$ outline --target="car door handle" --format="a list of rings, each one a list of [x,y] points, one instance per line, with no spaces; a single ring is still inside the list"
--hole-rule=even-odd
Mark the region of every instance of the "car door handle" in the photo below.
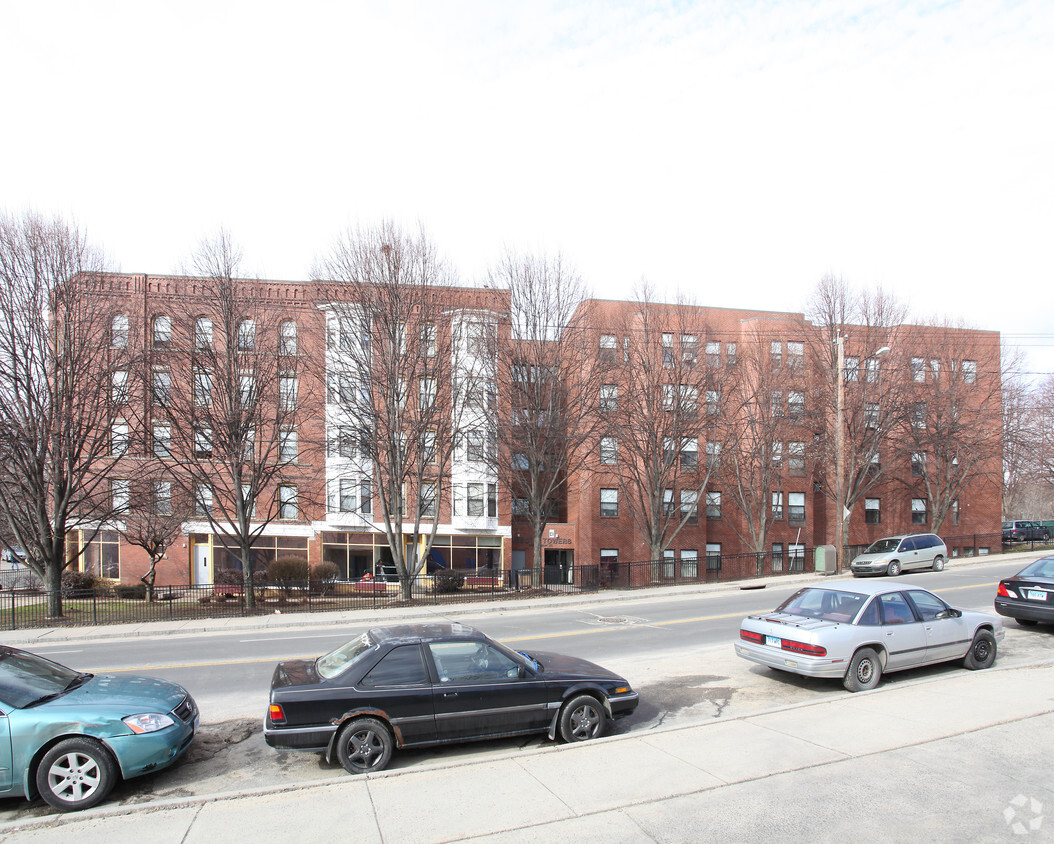
[[[443,693],[442,697],[447,698],[454,698],[458,696],[458,693],[454,692],[450,692],[446,693]]]

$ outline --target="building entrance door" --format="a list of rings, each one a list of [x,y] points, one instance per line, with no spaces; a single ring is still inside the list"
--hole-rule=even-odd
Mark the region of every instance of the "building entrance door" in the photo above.
[[[194,564],[193,575],[193,581],[194,585],[210,585],[212,582],[209,566],[210,545],[207,541],[203,542],[199,541],[194,543],[193,548],[193,560]]]

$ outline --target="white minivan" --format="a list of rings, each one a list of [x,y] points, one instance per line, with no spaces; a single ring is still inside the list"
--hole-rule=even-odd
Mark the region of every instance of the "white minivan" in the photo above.
[[[944,542],[936,534],[913,534],[889,537],[878,540],[870,545],[864,552],[853,559],[851,563],[851,569],[854,575],[877,574],[899,575],[903,571],[915,569],[931,569],[935,571],[943,570],[947,556],[947,549]]]

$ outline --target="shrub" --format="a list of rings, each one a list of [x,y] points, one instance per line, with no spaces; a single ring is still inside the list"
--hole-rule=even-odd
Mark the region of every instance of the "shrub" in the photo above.
[[[335,581],[339,575],[339,570],[336,564],[331,562],[321,562],[311,568],[311,580],[330,582]]]
[[[450,593],[457,592],[464,584],[464,577],[461,573],[453,571],[442,571],[436,573],[433,577],[434,586],[437,593]]]
[[[214,570],[214,581],[215,585],[241,585],[244,579],[243,574],[240,570],[227,568]]]
[[[117,598],[125,600],[145,600],[146,596],[146,585],[141,583],[132,585],[120,584],[114,587],[114,593]]]
[[[61,584],[62,597],[90,597],[92,593],[98,586],[98,580],[92,573],[73,570],[67,570],[62,573]]]
[[[268,567],[267,574],[268,581],[278,585],[285,595],[289,595],[294,587],[303,585],[308,581],[310,572],[308,563],[305,559],[298,557],[282,557],[277,559]]]

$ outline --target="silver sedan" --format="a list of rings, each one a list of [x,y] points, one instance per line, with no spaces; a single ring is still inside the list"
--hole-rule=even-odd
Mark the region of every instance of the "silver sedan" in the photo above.
[[[932,592],[901,582],[848,582],[802,588],[770,613],[749,616],[741,622],[740,639],[735,645],[738,656],[769,667],[810,677],[843,679],[846,688],[853,692],[875,688],[884,673],[960,659],[968,670],[991,667],[996,658],[997,644],[1005,634],[999,616],[953,608]]]

